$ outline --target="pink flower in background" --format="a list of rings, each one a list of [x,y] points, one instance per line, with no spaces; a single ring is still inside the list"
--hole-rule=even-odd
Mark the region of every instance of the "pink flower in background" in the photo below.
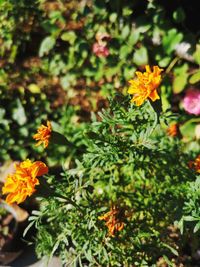
[[[191,88],[189,89],[188,89],[185,96],[183,100],[183,106],[186,111],[191,114],[198,115],[200,115],[200,90],[192,88]]]
[[[106,57],[108,56],[110,52],[109,53],[109,48],[107,47],[107,43],[111,38],[111,37],[108,33],[104,32],[97,32],[95,36],[96,40],[96,41],[93,45],[93,46],[92,50],[95,55],[99,57]]]
[[[96,43],[93,44],[93,46],[92,50],[95,55],[101,57],[107,57],[109,54],[109,49],[104,45],[102,45],[96,42]]]

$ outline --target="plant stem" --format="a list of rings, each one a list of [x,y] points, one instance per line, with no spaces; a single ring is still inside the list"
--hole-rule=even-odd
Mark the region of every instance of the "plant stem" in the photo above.
[[[67,197],[59,194],[59,193],[53,191],[46,182],[43,181],[39,183],[43,186],[43,188],[46,190],[43,192],[40,191],[40,195],[43,197],[45,197],[45,195],[59,198],[64,199],[70,204],[76,208],[80,211],[82,212],[82,210],[74,201]]]
[[[52,193],[53,196],[64,199],[70,204],[76,208],[80,210],[79,211],[83,212],[82,211],[81,208],[73,201],[69,198],[65,196],[61,195],[57,193]]]
[[[165,74],[168,74],[178,61],[179,59],[179,57],[175,57],[171,62],[167,68],[165,72]]]
[[[152,133],[155,129],[158,123],[158,115],[152,106],[149,100],[148,103],[154,114],[154,120],[151,130],[149,134],[150,137]]]

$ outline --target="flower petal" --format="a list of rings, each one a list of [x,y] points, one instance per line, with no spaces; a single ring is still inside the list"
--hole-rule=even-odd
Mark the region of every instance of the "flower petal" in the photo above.
[[[149,97],[152,101],[156,101],[157,99],[161,99],[160,98],[156,90],[154,90],[150,93]]]
[[[41,176],[48,173],[48,168],[45,163],[44,163],[40,161],[35,161],[37,162],[34,162],[31,169],[31,173],[32,177]]]

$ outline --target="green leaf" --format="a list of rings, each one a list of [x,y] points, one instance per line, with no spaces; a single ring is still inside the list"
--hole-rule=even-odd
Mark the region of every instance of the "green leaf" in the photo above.
[[[180,67],[176,68],[174,72],[175,76],[173,83],[173,91],[176,95],[177,94],[183,91],[183,90],[187,84],[188,75],[187,70],[188,72],[188,66],[189,65],[185,64]]]
[[[71,85],[74,83],[75,79],[73,74],[66,74],[66,75],[60,78],[60,80],[61,84],[64,89],[68,89],[70,86]]]
[[[120,52],[119,50],[120,58],[121,59],[127,58],[125,57],[130,53],[130,49],[129,46],[125,45],[124,45],[120,47]]]
[[[185,87],[187,83],[187,76],[183,75],[179,76],[175,77],[175,78],[173,82],[173,92],[176,94],[180,93]]]
[[[73,45],[76,39],[76,34],[72,31],[66,31],[68,32],[64,32],[61,36],[61,39],[64,41],[68,42],[72,45]]]
[[[114,23],[116,21],[117,17],[117,13],[112,13],[109,18],[110,22]]]
[[[30,228],[34,225],[35,221],[31,221],[25,229],[23,233],[23,237],[25,237]]]
[[[94,132],[90,131],[91,132],[87,132],[86,135],[88,137],[91,139],[99,140],[99,134],[98,134]]]
[[[0,119],[1,121],[4,117],[5,113],[5,109],[4,108],[0,108]]]
[[[95,81],[97,77],[101,78],[104,74],[107,78],[109,78],[115,75],[120,73],[121,71],[121,63],[119,64],[106,69],[106,73],[105,70],[103,68],[99,69],[97,74],[95,78]],[[121,59],[123,59],[122,57]]]
[[[139,48],[141,49],[136,50],[133,57],[133,61],[136,65],[140,66],[142,65],[146,65],[148,62],[148,56],[147,49],[144,47]]]
[[[13,118],[20,126],[25,124],[27,120],[24,108],[22,105],[20,100],[18,99],[17,98],[16,104],[17,104],[15,108],[14,107],[12,116]]]
[[[124,7],[122,11],[123,12],[123,16],[130,16],[133,12],[133,10],[127,7]]]
[[[169,62],[170,64],[171,58],[172,57],[165,57],[160,60],[159,61],[159,66],[164,68],[164,67],[168,66]]]
[[[177,250],[169,245],[165,243],[163,243],[163,246],[169,249],[174,255],[178,256],[179,255]]]
[[[151,27],[150,23],[148,22],[145,16],[139,16],[136,21],[137,29],[140,33],[144,33],[148,31]]]
[[[200,81],[200,70],[199,70],[196,72],[190,77],[189,82],[190,84],[194,84]]]
[[[57,132],[53,131],[52,130],[51,137],[51,142],[55,144],[64,145],[71,147],[73,147],[73,144],[67,140],[67,138],[63,135]]]
[[[41,91],[40,87],[36,84],[30,84],[28,87],[29,91],[34,94],[38,94],[42,92]]]
[[[135,45],[138,41],[140,36],[140,32],[138,30],[134,29],[135,30],[131,30],[133,31],[131,32],[128,40],[128,44],[131,46]]]
[[[183,234],[184,226],[184,221],[183,216],[180,221],[175,221],[174,224],[176,226],[180,229],[181,234]]]
[[[170,261],[166,255],[163,255],[163,259],[165,260],[169,267],[174,267],[174,264]]]
[[[180,43],[181,42],[183,38],[183,34],[182,33],[178,33],[176,29],[173,29],[169,30],[163,38],[163,44],[165,51],[168,55],[173,51],[175,50],[176,45]]]
[[[44,56],[44,55],[49,53],[49,52],[54,46],[56,42],[55,38],[51,36],[46,37],[42,42],[39,50],[39,55],[40,57]]]
[[[25,149],[21,148],[18,152],[21,159],[25,160],[26,159],[28,155],[28,151]]]
[[[184,216],[184,220],[187,221],[196,221],[198,219],[192,216]]]
[[[124,27],[123,27],[121,35],[122,39],[126,39],[128,37],[130,30],[129,26],[127,25]]]
[[[179,7],[178,9],[173,12],[173,17],[175,21],[175,22],[179,23],[185,20],[185,13],[182,7]]]
[[[198,222],[195,226],[193,232],[196,233],[200,228],[200,222]]]
[[[195,129],[198,122],[200,122],[200,118],[193,118],[195,119],[191,119],[187,121],[187,122],[180,126],[180,130],[182,135],[189,138],[194,138],[195,136]]]
[[[196,46],[196,50],[193,55],[195,61],[199,66],[200,64],[200,44],[197,44]]]
[[[127,81],[128,80],[134,77],[134,74],[136,70],[135,68],[130,68],[126,66],[124,68],[123,74],[124,72],[124,77]]]

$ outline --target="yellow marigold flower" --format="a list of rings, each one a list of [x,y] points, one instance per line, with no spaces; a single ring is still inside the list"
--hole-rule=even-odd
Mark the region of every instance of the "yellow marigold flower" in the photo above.
[[[110,236],[114,236],[117,231],[121,231],[124,227],[124,222],[122,220],[124,216],[121,216],[122,211],[114,206],[113,206],[110,211],[103,215],[99,217],[99,220],[103,220],[107,222],[105,223],[108,228],[108,231]]]
[[[161,77],[160,72],[164,71],[157,66],[153,66],[153,72],[148,64],[146,67],[145,65],[146,72],[142,73],[138,71],[136,73],[137,78],[129,80],[130,86],[128,90],[128,93],[133,95],[131,102],[133,102],[138,106],[142,105],[144,101],[148,98],[149,98],[153,101],[155,101],[160,98],[158,94],[156,89],[157,89],[161,82]]]
[[[50,140],[52,129],[51,124],[48,120],[47,122],[47,126],[43,125],[43,124],[38,128],[37,133],[32,137],[37,141],[38,141],[36,145],[37,146],[38,146],[43,143],[45,149],[47,147],[49,143],[49,138]]]
[[[194,161],[190,161],[189,163],[189,167],[193,169],[198,173],[200,173],[200,155],[198,155],[196,159]]]
[[[48,167],[43,162],[39,161],[32,162],[28,159],[20,163],[15,164],[15,172],[14,174],[10,174],[7,176],[6,181],[2,189],[2,193],[4,194],[8,194],[6,198],[6,202],[9,204],[16,202],[19,204],[20,203],[24,201],[27,197],[27,196],[31,196],[35,191],[35,185],[39,185],[39,181],[36,176],[41,176],[47,173],[48,171]]]

